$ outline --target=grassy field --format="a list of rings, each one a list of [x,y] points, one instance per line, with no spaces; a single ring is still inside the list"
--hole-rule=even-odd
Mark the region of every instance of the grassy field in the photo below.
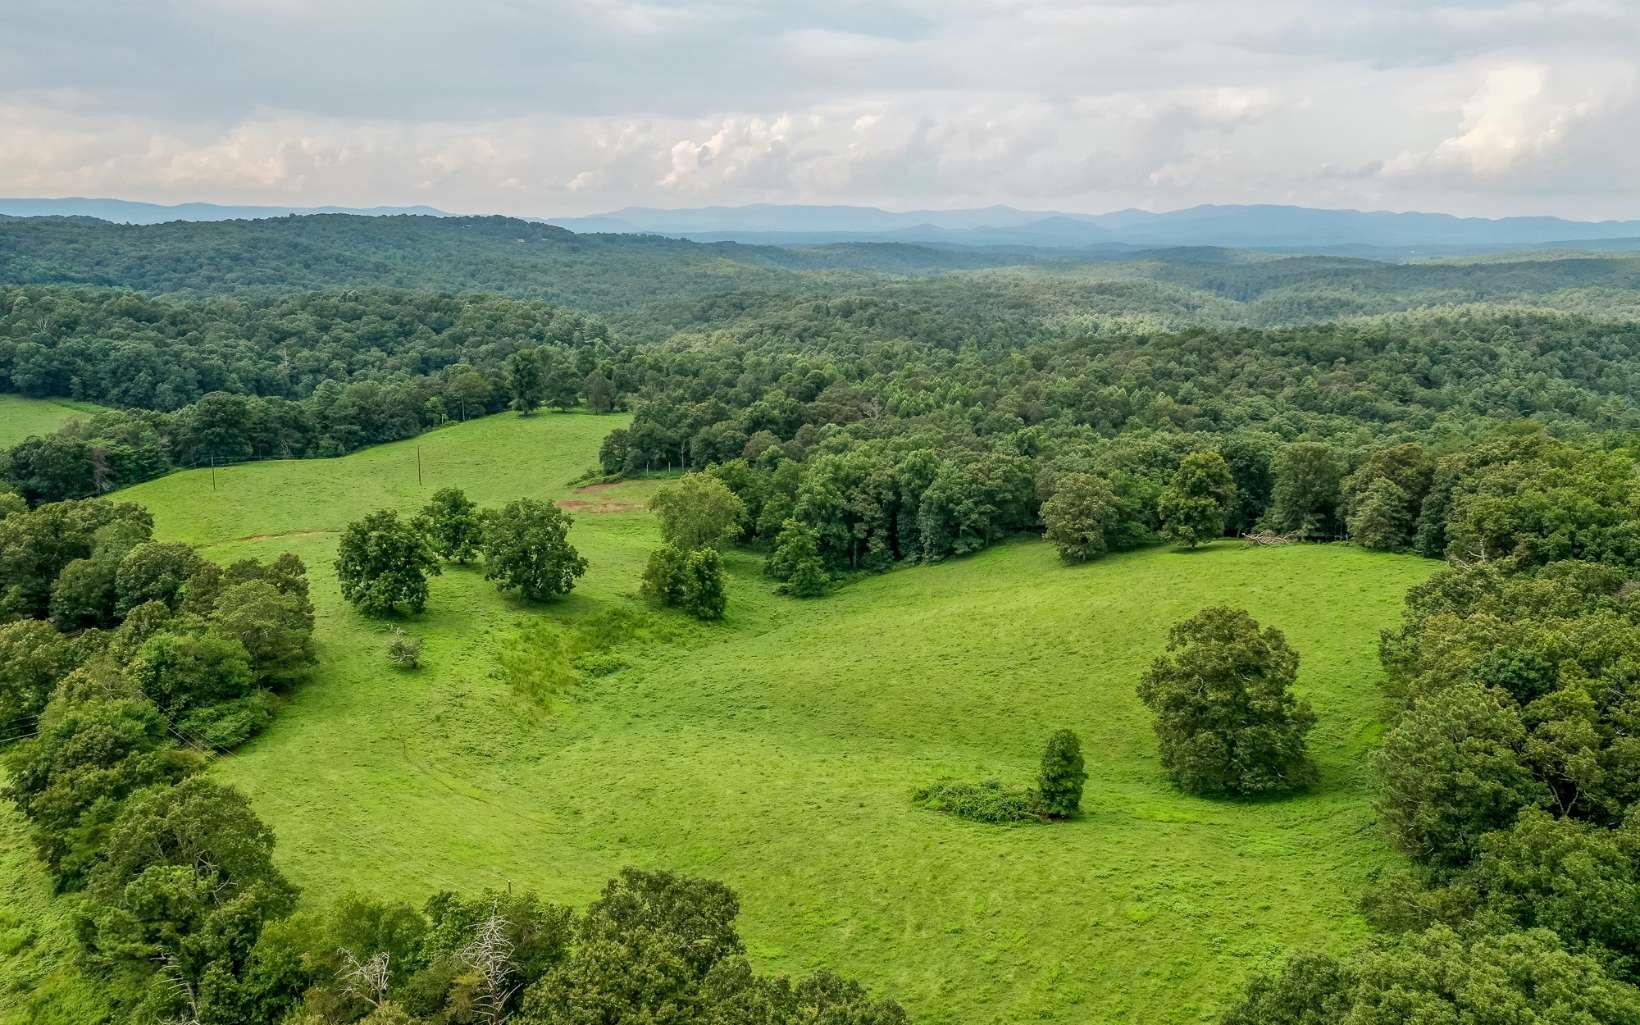
[[[322,663],[265,735],[211,770],[246,791],[279,836],[279,861],[313,901],[347,888],[420,898],[435,890],[509,883],[580,905],[622,864],[672,868],[722,879],[742,894],[742,931],[760,968],[799,974],[827,965],[902,1000],[919,1023],[1055,1022],[1206,1022],[1252,971],[1294,946],[1342,947],[1363,932],[1352,902],[1370,873],[1390,861],[1370,811],[1363,757],[1375,738],[1376,631],[1394,619],[1401,595],[1437,564],[1332,545],[1253,550],[1221,543],[1193,553],[1151,550],[1066,569],[1041,542],[1018,541],[966,559],[869,578],[815,603],[775,597],[751,555],[733,554],[729,619],[709,628],[643,610],[632,595],[657,530],[643,507],[652,481],[575,492],[567,483],[588,465],[615,417],[502,415],[335,460],[249,464],[169,476],[123,494],[152,508],[161,538],[194,541],[217,559],[298,551],[313,575]],[[1321,717],[1311,741],[1323,778],[1314,794],[1253,804],[1182,797],[1166,784],[1134,685],[1172,623],[1215,602],[1234,602],[1284,630],[1303,658],[1299,685]],[[337,532],[347,521],[384,504],[410,510],[440,485],[462,486],[481,504],[526,494],[557,498],[578,511],[572,537],[592,566],[570,600],[538,607],[502,598],[473,570],[450,570],[433,581],[429,610],[402,625],[426,640],[426,668],[412,675],[389,670],[383,653],[391,625],[363,618],[340,604],[330,564]],[[1090,774],[1082,819],[1052,826],[986,827],[913,809],[909,790],[944,775],[1026,781],[1048,731],[1065,725],[1082,734]],[[643,638],[616,650],[615,672],[566,684],[562,647],[621,609],[635,612]],[[558,687],[544,703],[527,699],[510,683],[533,669]]]
[[[31,436],[50,434],[68,420],[101,411],[103,407],[67,399],[41,399],[9,394],[0,394],[0,448],[9,447]]]

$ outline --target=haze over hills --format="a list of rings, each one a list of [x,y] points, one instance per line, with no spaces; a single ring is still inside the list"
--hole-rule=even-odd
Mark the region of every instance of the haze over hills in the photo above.
[[[549,222],[582,232],[647,232],[697,240],[799,244],[850,241],[886,241],[953,244],[1082,247],[1094,245],[1171,246],[1215,246],[1306,249],[1349,247],[1464,249],[1553,246],[1581,242],[1628,242],[1619,248],[1640,247],[1640,221],[1576,221],[1554,217],[1462,218],[1446,214],[1316,209],[1284,205],[1202,206],[1160,213],[1131,209],[1096,215],[1050,211],[1026,211],[1004,206],[962,210],[893,212],[869,207],[763,205],[685,209],[628,208],[590,217],[548,218]]]
[[[266,218],[327,213],[344,213],[371,216],[405,215],[448,216],[445,212],[429,206],[379,206],[360,208],[337,206],[309,206],[218,205],[213,203],[197,202],[168,205],[108,198],[67,197],[63,198],[0,198],[0,215],[90,217],[113,222],[144,225],[178,221],[211,221]]]
[[[1553,217],[1464,218],[1438,213],[1339,210],[1280,205],[1206,205],[1159,213],[1133,209],[1097,214],[1023,210],[1003,205],[969,209],[892,211],[870,206],[756,204],[691,208],[630,207],[591,216],[522,218],[584,234],[646,234],[702,242],[735,242],[773,246],[874,243],[977,247],[1025,247],[1041,250],[1104,250],[1116,254],[1135,249],[1208,246],[1396,258],[1528,249],[1640,251],[1640,220],[1579,221]],[[322,214],[455,216],[433,207],[250,206],[197,203],[166,205],[105,198],[0,199],[0,216],[90,217],[118,223],[147,225],[178,221],[251,220]]]

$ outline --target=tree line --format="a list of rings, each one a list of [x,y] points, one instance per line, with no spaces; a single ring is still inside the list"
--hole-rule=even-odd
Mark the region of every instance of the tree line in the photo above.
[[[776,452],[799,460],[825,443],[831,450],[917,434],[943,450],[1037,457],[1135,435],[1263,436],[1278,443],[1314,439],[1349,453],[1393,438],[1446,447],[1498,424],[1530,416],[1564,437],[1640,424],[1640,380],[1627,357],[1637,343],[1634,324],[1499,309],[1262,331],[1087,329],[1002,306],[922,305],[876,294],[831,298],[718,300],[681,310],[658,339],[633,326],[627,341],[601,323],[537,301],[376,291],[210,300],[144,297],[105,290],[13,287],[0,294],[0,390],[63,395],[121,407],[7,452],[0,473],[33,502],[88,497],[178,467],[247,459],[333,455],[508,407],[631,408],[632,424],[610,436],[599,459],[607,475],[694,468]]]

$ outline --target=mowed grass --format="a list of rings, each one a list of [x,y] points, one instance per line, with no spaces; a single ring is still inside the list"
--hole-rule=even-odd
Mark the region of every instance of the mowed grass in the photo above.
[[[0,394],[0,448],[10,447],[32,436],[48,436],[69,420],[103,411],[103,406],[66,399],[42,399],[10,394]]]
[[[1254,550],[1222,542],[1191,554],[1157,549],[1064,568],[1042,542],[1017,541],[966,559],[863,579],[818,602],[775,597],[752,555],[732,555],[729,619],[712,627],[645,612],[673,634],[622,649],[626,668],[565,690],[543,707],[516,694],[498,671],[502,651],[517,659],[531,625],[582,622],[610,609],[642,609],[633,594],[657,528],[643,506],[651,481],[574,494],[566,483],[588,464],[616,417],[503,415],[336,460],[242,465],[178,474],[123,493],[153,510],[161,538],[194,541],[217,559],[298,551],[312,573],[322,662],[264,736],[213,766],[215,775],[244,789],[279,836],[278,860],[314,905],[347,888],[417,900],[438,889],[512,884],[581,905],[622,865],[670,868],[724,880],[742,895],[741,931],[760,969],[800,974],[827,966],[902,1000],[919,1023],[1210,1021],[1253,971],[1297,947],[1342,948],[1364,932],[1353,902],[1369,875],[1391,861],[1372,816],[1365,757],[1377,734],[1376,632],[1396,619],[1401,595],[1437,564],[1334,545]],[[1238,802],[1183,797],[1167,784],[1134,685],[1174,622],[1211,603],[1234,603],[1283,630],[1302,656],[1300,687],[1321,718],[1311,743],[1322,773],[1316,792],[1281,800]],[[364,618],[341,604],[330,565],[338,529],[384,504],[409,511],[440,485],[462,486],[482,504],[526,494],[582,504],[571,536],[592,566],[570,600],[540,607],[501,597],[472,569],[434,578],[428,611],[399,624],[426,640],[425,669],[411,675],[389,669],[383,651],[392,625]],[[911,788],[942,776],[1028,781],[1046,734],[1063,725],[1081,733],[1090,773],[1081,820],[1048,826],[991,828],[912,808]]]

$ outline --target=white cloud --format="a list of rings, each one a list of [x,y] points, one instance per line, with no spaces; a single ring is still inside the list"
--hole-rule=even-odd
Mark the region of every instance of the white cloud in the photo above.
[[[57,0],[12,0],[0,53],[0,194],[323,203],[428,202],[454,210],[539,214],[589,212],[633,203],[856,202],[904,207],[992,204],[1091,210],[1251,201],[1640,217],[1640,112],[1631,47],[1640,36],[1640,5],[1620,0],[1247,0],[1231,9],[1217,0],[842,0],[822,6],[790,0],[472,0],[458,9],[437,0],[355,0],[347,4],[261,0],[162,0],[142,5],[80,0],[71,19]]]

